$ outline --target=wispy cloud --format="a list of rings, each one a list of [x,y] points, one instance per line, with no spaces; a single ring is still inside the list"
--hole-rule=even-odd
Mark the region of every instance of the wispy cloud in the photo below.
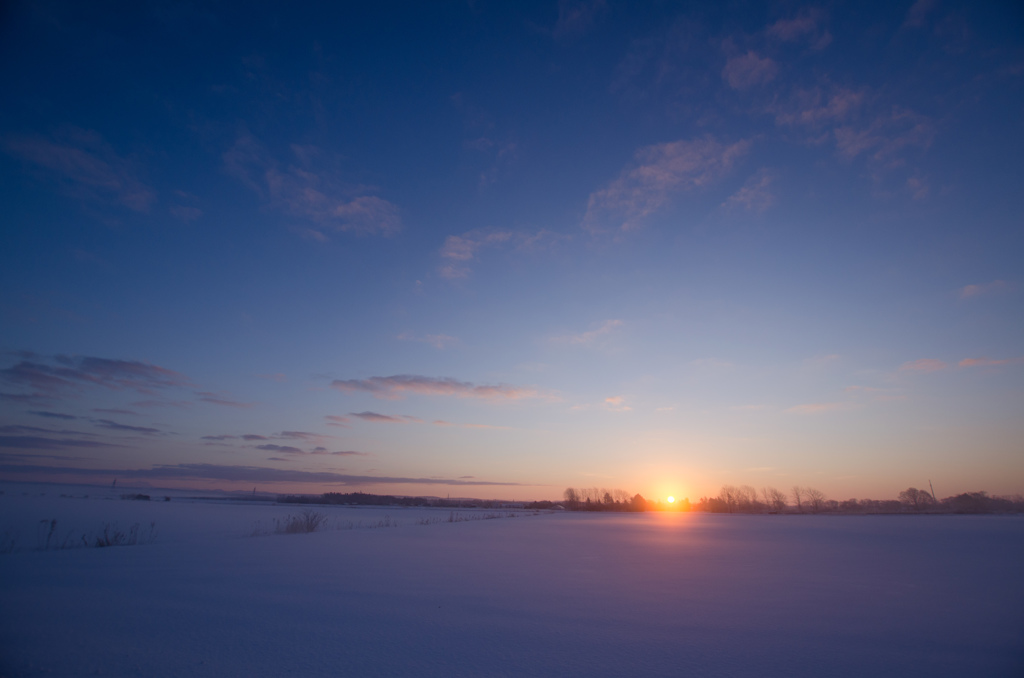
[[[235,466],[198,463],[193,464],[158,465],[148,469],[105,469],[7,464],[0,465],[0,473],[45,476],[65,476],[89,478],[192,479],[271,483],[278,482],[331,484],[355,486],[377,484],[398,484],[468,486],[517,486],[521,483],[497,482],[460,478],[425,478],[390,476],[351,475],[325,471],[304,471],[251,466]]]
[[[909,109],[894,106],[891,110],[876,117],[866,126],[845,125],[834,130],[836,146],[841,156],[851,159],[864,153],[872,160],[887,166],[903,164],[902,153],[907,150],[918,149],[924,150],[930,147],[935,134],[935,128],[930,119]]]
[[[198,391],[194,393],[202,403],[203,402],[242,409],[251,408],[255,403],[240,402],[232,399],[226,395],[207,391]]]
[[[605,0],[558,0],[558,18],[551,35],[556,39],[581,35],[590,30],[596,23],[598,19],[607,9],[607,4]]]
[[[994,367],[1006,365],[1020,364],[1024,364],[1024,357],[1020,357],[1004,359],[991,359],[983,357],[981,358],[969,358],[961,360],[958,364],[959,367]]]
[[[612,411],[623,412],[632,411],[631,407],[625,404],[625,398],[621,396],[605,397],[605,404],[608,409]]]
[[[572,411],[576,411],[601,410],[613,412],[631,412],[633,408],[625,404],[625,398],[621,396],[606,397],[601,403],[590,403],[574,405],[569,408]]]
[[[71,448],[88,448],[95,449],[118,448],[123,446],[100,440],[77,438],[53,438],[41,436],[31,436],[23,435],[17,436],[0,435],[0,448],[57,450]]]
[[[738,90],[747,89],[757,85],[766,84],[774,79],[778,73],[778,66],[770,57],[760,57],[753,51],[748,51],[747,53],[730,57],[722,71],[722,77],[732,88]]]
[[[537,252],[549,250],[561,242],[570,239],[570,236],[543,229],[534,232],[475,229],[459,235],[451,235],[447,237],[439,253],[442,261],[438,271],[441,277],[454,280],[467,277],[471,274],[473,262],[478,258],[483,250],[492,248],[511,247],[520,252]]]
[[[298,431],[286,431],[288,430],[279,432],[276,437],[283,439],[294,439],[308,441],[319,441],[326,437],[334,437],[332,436],[323,436],[325,435],[310,432]]]
[[[302,449],[291,446],[285,446],[274,444],[263,444],[255,446],[256,449],[277,453],[294,454],[302,454],[306,453]]]
[[[132,161],[117,154],[97,132],[67,126],[51,138],[37,135],[11,136],[4,140],[3,145],[7,152],[31,163],[57,182],[66,193],[77,199],[106,204],[116,203],[137,212],[147,212],[156,198],[155,192],[141,180],[139,171]]]
[[[929,373],[939,371],[948,367],[946,362],[936,359],[929,359],[925,358],[905,363],[899,367],[899,371],[904,372]]]
[[[766,168],[760,170],[750,177],[739,190],[722,203],[722,206],[728,209],[743,209],[760,213],[765,211],[774,204],[775,197],[771,190],[771,186],[777,177],[777,172]]]
[[[446,377],[435,378],[416,375],[396,375],[385,377],[372,377],[368,379],[334,380],[330,385],[341,392],[368,392],[379,398],[390,399],[400,399],[407,394],[449,396],[464,398],[497,399],[513,399],[536,398],[542,396],[536,390],[508,385],[478,385]]]
[[[920,27],[924,25],[927,16],[933,8],[935,4],[935,0],[918,0],[908,9],[904,23],[904,27]]]
[[[148,363],[137,361],[116,360],[85,356],[72,356],[58,355],[51,358],[36,356],[29,360],[23,360],[8,368],[0,370],[0,379],[9,383],[50,393],[73,389],[88,385],[101,386],[112,389],[132,389],[142,393],[151,394],[156,389],[192,385],[188,377],[172,370]]]
[[[455,337],[442,334],[435,334],[417,335],[410,332],[406,332],[395,337],[401,341],[412,341],[427,344],[441,350],[459,343],[459,340]]]
[[[787,100],[774,102],[768,109],[775,117],[776,125],[817,127],[839,123],[851,117],[865,102],[865,91],[840,87],[830,87],[826,92],[821,86],[809,89],[799,89]]]
[[[174,205],[167,209],[171,215],[185,222],[193,221],[201,217],[203,213],[201,209],[192,206]]]
[[[46,411],[29,411],[29,413],[40,417],[67,420],[73,420],[79,418],[76,416],[62,413]]]
[[[639,149],[634,155],[633,162],[614,180],[606,187],[590,195],[583,225],[588,231],[597,232],[609,227],[627,231],[640,227],[647,218],[668,205],[676,194],[708,186],[729,171],[738,158],[744,155],[750,147],[750,141],[740,141],[726,146],[710,137],[652,145]]]
[[[348,417],[337,415],[326,415],[327,425],[338,427],[347,428],[351,421]]]
[[[962,299],[966,299],[989,295],[1004,292],[1010,290],[1010,284],[1004,280],[995,280],[991,282],[982,284],[969,284],[960,289],[959,296]]]
[[[552,342],[576,345],[588,345],[593,343],[600,338],[609,334],[616,329],[622,326],[623,322],[617,319],[606,320],[599,328],[578,334],[574,334],[558,336],[551,339]]]
[[[100,419],[93,422],[95,426],[108,429],[136,433],[141,433],[147,435],[154,435],[162,433],[159,429],[149,427],[145,427],[122,424],[108,419]]]
[[[238,179],[265,199],[271,206],[316,225],[310,234],[325,240],[324,231],[352,232],[362,234],[394,235],[401,227],[400,211],[396,205],[375,195],[367,186],[348,185],[336,177],[336,173],[322,168],[324,153],[316,147],[291,145],[291,163],[279,163],[264,145],[248,133],[242,133],[237,138],[233,147],[223,154],[225,171]]]
[[[422,419],[408,415],[387,415],[369,411],[365,411],[358,413],[351,413],[352,416],[364,421],[375,423],[396,423],[400,424],[413,423],[424,423]]]
[[[780,19],[768,27],[765,32],[768,37],[784,42],[793,42],[805,39],[809,41],[812,49],[817,50],[823,49],[832,42],[832,36],[828,30],[824,28],[825,18],[823,12],[817,8],[804,8],[795,17],[788,19]]]
[[[440,253],[444,262],[439,270],[440,276],[451,279],[467,277],[470,272],[469,262],[473,260],[482,248],[493,245],[507,243],[514,235],[508,231],[471,231],[459,236],[451,235],[447,237]]]

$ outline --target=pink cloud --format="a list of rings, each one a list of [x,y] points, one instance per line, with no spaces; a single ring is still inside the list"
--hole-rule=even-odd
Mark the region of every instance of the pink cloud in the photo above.
[[[989,359],[984,357],[975,359],[969,358],[962,360],[958,363],[958,367],[991,367],[1024,363],[1024,357],[1020,357],[1007,359]]]
[[[328,415],[324,417],[328,421],[327,425],[339,427],[348,428],[348,424],[352,422],[348,417],[335,415]]]
[[[756,85],[765,84],[774,79],[778,72],[778,66],[770,57],[760,58],[754,51],[749,51],[745,54],[729,58],[722,72],[722,76],[732,88],[737,90],[746,89]]]
[[[358,413],[351,413],[351,416],[355,417],[361,420],[373,423],[396,423],[400,424],[413,423],[424,423],[422,419],[408,415],[387,415],[370,411],[366,411]]]
[[[594,233],[603,229],[603,223],[624,231],[636,229],[651,215],[665,207],[677,193],[706,187],[728,172],[736,161],[749,151],[750,141],[740,141],[730,145],[721,144],[710,137],[689,141],[683,140],[644,147],[635,152],[633,163],[605,188],[590,195],[583,226]]]
[[[2,144],[10,154],[18,156],[44,170],[60,183],[72,197],[98,202],[115,202],[134,211],[147,212],[156,198],[154,191],[141,181],[138,171],[130,160],[120,156],[96,132],[68,126],[53,138],[46,138],[38,135],[9,137]]]
[[[929,149],[935,134],[935,128],[930,119],[911,110],[894,106],[891,111],[878,116],[867,126],[846,125],[835,129],[834,134],[837,149],[841,155],[849,159],[870,151],[870,158],[875,161],[890,166],[902,164],[900,154],[909,149]]]
[[[551,341],[558,343],[565,343],[577,345],[584,345],[592,343],[599,338],[608,334],[623,324],[621,320],[613,319],[604,322],[599,328],[578,334],[555,337]]]
[[[1004,280],[995,280],[991,282],[983,284],[970,284],[961,288],[959,295],[961,299],[965,299],[992,294],[1007,291],[1010,287],[1009,283]]]
[[[749,178],[742,187],[721,205],[726,208],[740,208],[750,211],[763,212],[774,204],[774,196],[770,188],[776,177],[775,171],[762,169]]]
[[[508,242],[513,236],[512,232],[504,231],[489,232],[477,230],[465,233],[460,236],[452,235],[447,237],[439,255],[446,261],[439,269],[441,276],[450,279],[467,277],[471,271],[467,263],[474,259],[482,248]]]
[[[819,27],[824,20],[823,14],[820,9],[812,8],[803,10],[795,17],[791,19],[780,19],[766,29],[766,34],[770,37],[785,42],[793,42],[806,37],[810,39],[812,48],[816,50],[822,49],[832,42],[832,36],[828,31]]]
[[[769,110],[775,115],[777,125],[790,125],[813,126],[844,120],[863,104],[865,96],[864,92],[843,88],[834,88],[830,94],[824,93],[820,87],[807,90],[798,90],[786,104],[774,104]]]
[[[507,399],[511,400],[542,397],[536,390],[506,385],[477,385],[467,382],[462,382],[448,377],[434,378],[416,375],[396,375],[387,377],[372,377],[368,379],[334,380],[330,386],[342,392],[368,392],[379,398],[388,399],[402,399],[406,394],[452,396],[462,398],[499,399]]]
[[[325,163],[321,149],[311,146],[291,145],[293,164],[282,164],[256,139],[246,132],[238,136],[233,147],[223,154],[224,167],[226,172],[263,197],[274,207],[317,224],[318,229],[301,229],[309,236],[319,240],[326,239],[323,230],[390,236],[400,230],[402,225],[400,211],[396,205],[371,193],[371,187],[350,185],[338,178],[337,172],[323,167]]]
[[[899,367],[899,371],[904,372],[912,372],[929,373],[942,370],[948,367],[946,363],[937,359],[918,359],[918,360],[905,363]]]

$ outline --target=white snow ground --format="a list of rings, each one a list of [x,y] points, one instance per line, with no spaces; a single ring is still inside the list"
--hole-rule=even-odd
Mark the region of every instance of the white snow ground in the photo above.
[[[1024,676],[1024,518],[994,516],[741,516],[690,514],[612,515],[565,513],[422,525],[419,520],[448,518],[449,510],[319,507],[339,529],[310,534],[249,537],[253,524],[296,513],[301,507],[182,499],[165,502],[120,501],[106,489],[0,484],[0,531],[18,531],[17,551],[0,556],[0,677],[13,676],[677,676]],[[105,522],[156,524],[157,538],[149,545],[35,551],[40,519],[58,519],[58,531],[96,531]],[[370,529],[387,515],[400,526]]]

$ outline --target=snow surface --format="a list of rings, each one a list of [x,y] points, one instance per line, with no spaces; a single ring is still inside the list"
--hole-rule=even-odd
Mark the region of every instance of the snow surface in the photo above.
[[[0,532],[17,533],[17,551],[0,556],[0,676],[795,676],[1024,676],[1024,518],[999,516],[742,516],[670,513],[626,515],[558,513],[447,523],[450,510],[319,506],[335,528],[313,534],[252,536],[254,523],[270,524],[304,507],[187,499],[180,492],[169,502],[121,501],[110,489],[0,484]],[[105,522],[157,524],[153,543],[101,549],[35,550],[41,520],[58,520],[58,531],[96,531]],[[462,510],[465,519],[495,512]],[[388,516],[398,527],[372,527]]]

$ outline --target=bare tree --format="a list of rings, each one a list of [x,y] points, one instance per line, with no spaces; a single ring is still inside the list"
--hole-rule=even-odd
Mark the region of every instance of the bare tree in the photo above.
[[[804,492],[807,501],[811,508],[812,512],[817,513],[821,512],[826,502],[826,496],[820,491],[813,488],[805,488]]]
[[[794,499],[794,503],[798,511],[803,512],[803,498],[805,493],[804,489],[798,486],[794,486],[791,491]]]
[[[734,512],[737,506],[738,500],[738,489],[730,485],[724,485],[720,493],[719,498],[727,507],[728,512]]]
[[[580,502],[579,493],[575,488],[570,487],[565,490],[563,494],[566,502],[570,507],[574,507]]]
[[[785,493],[775,488],[767,488],[767,502],[773,511],[781,513],[786,510],[787,504]]]
[[[934,498],[929,492],[911,487],[906,490],[900,492],[898,496],[900,502],[909,507],[915,511],[920,511],[929,508],[935,504]]]
[[[764,506],[758,499],[758,495],[757,491],[754,487],[747,485],[743,485],[738,488],[740,510],[745,512],[758,513],[762,512]]]

